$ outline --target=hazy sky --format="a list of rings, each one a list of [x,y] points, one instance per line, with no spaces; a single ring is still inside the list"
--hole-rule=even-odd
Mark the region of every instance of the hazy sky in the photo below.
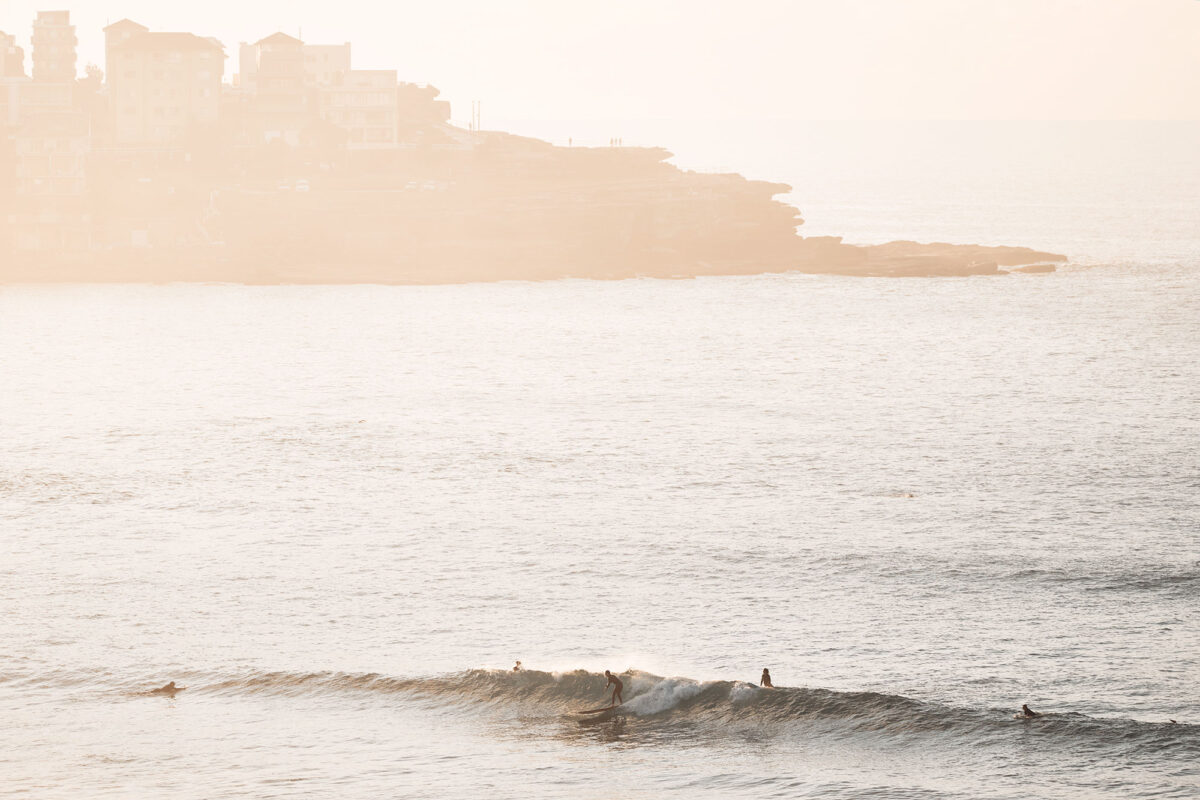
[[[103,62],[103,24],[127,16],[156,30],[187,30],[221,39],[227,45],[229,74],[236,71],[237,45],[281,29],[313,43],[354,42],[355,67],[397,67],[402,79],[436,84],[454,104],[454,119],[468,119],[470,100],[482,100],[485,119],[558,119],[1196,119],[1200,118],[1200,0],[653,0],[594,2],[567,0],[434,0],[386,3],[363,0],[209,0],[201,4],[157,0],[0,0],[0,28],[27,42],[35,9],[70,7],[81,41],[81,61]]]

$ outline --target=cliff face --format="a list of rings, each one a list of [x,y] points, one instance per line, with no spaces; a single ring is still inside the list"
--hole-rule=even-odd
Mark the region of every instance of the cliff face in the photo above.
[[[15,253],[0,270],[0,280],[59,280],[438,283],[513,279],[671,277],[792,271],[891,276],[997,274],[1002,266],[1052,263],[1065,257],[1023,249],[898,243],[858,248],[829,237],[804,239],[795,234],[802,222],[796,209],[775,199],[791,187],[742,177],[684,172],[666,162],[671,153],[653,148],[560,148],[535,140],[503,134],[466,134],[449,129],[431,130],[422,145],[399,149],[328,153],[259,148],[263,152],[210,153],[149,163],[122,153],[96,154],[91,202],[96,237],[85,252]]]

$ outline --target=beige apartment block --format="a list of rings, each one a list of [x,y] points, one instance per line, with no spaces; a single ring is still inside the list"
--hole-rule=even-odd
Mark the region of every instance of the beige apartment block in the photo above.
[[[179,142],[185,134],[199,126],[215,123],[218,119],[225,54],[220,42],[188,33],[154,32],[130,32],[130,26],[118,23],[122,28],[115,31],[106,30],[114,39],[108,46],[110,102],[114,121],[114,137],[117,144],[168,145]]]
[[[17,126],[21,118],[23,90],[30,83],[30,79],[25,77],[0,77],[0,128]]]
[[[318,45],[304,44],[303,49],[305,74],[308,85],[319,87],[334,85],[342,80],[345,75],[351,71],[351,46],[349,42],[338,45]]]
[[[105,37],[105,76],[111,75],[117,65],[113,50],[135,36],[150,32],[150,28],[128,19],[123,19],[102,29]]]
[[[21,127],[15,137],[17,189],[20,194],[30,196],[80,196],[86,191],[86,161],[89,150],[90,131],[86,118],[81,114],[71,112],[39,114]]]
[[[352,70],[345,73],[340,82],[320,89],[321,115],[324,120],[347,131],[349,147],[359,149],[394,147],[398,140],[398,123],[399,111],[396,98],[397,74],[396,70]]]
[[[91,141],[88,121],[82,114],[65,111],[56,113],[42,113],[23,124],[14,137],[16,189],[20,200],[7,217],[13,246],[19,251],[86,250],[90,245],[90,221],[86,205],[86,164]]]
[[[347,42],[339,45],[319,45],[300,43],[305,83],[307,87],[317,87],[330,85],[351,69],[351,44]],[[260,46],[269,39],[253,44],[242,43],[239,48],[239,65],[235,83],[238,88],[253,94],[258,88],[258,79]],[[288,44],[287,40],[281,38],[277,43]]]
[[[249,95],[249,113],[253,121],[251,127],[252,134],[260,142],[267,143],[277,141],[290,145],[300,144],[304,130],[310,126],[315,114],[315,107],[307,81],[304,64],[303,41],[282,33],[275,33],[241,49],[239,68],[242,76],[241,89]]]
[[[33,26],[32,44],[33,80],[41,82],[70,82],[76,78],[76,50],[77,40],[74,27],[70,22],[70,11],[42,11],[37,13]]]

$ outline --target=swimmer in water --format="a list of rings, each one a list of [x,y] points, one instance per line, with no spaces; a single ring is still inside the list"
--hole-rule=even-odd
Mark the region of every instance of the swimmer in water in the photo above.
[[[767,688],[774,688],[768,668],[764,668],[760,680],[760,686]]]
[[[609,670],[605,670],[605,675],[609,682],[605,685],[606,690],[609,685],[613,685],[612,699],[609,707],[611,707],[623,702],[622,692],[623,690],[623,683],[616,675],[612,674]]]
[[[1023,717],[1028,718],[1033,718],[1041,715],[1037,712],[1033,711],[1027,704],[1023,704],[1021,710]]]
[[[154,695],[164,695],[173,696],[178,692],[185,690],[188,687],[179,687],[174,683],[176,682],[172,681],[162,687],[150,691],[149,694]]]
[[[513,672],[517,672],[522,671],[522,662],[518,660],[512,669]]]

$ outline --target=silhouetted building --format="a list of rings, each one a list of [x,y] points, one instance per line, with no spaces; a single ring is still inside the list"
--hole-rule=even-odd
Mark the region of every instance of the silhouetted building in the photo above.
[[[17,125],[20,119],[21,103],[21,88],[30,81],[24,70],[24,50],[17,45],[16,37],[0,31],[0,129]]]
[[[0,31],[0,78],[16,78],[25,77],[24,64],[24,50],[17,45],[16,37]]]
[[[351,46],[349,42],[338,45],[320,45],[304,44],[303,48],[306,82],[311,87],[320,87],[336,85],[351,71]]]
[[[347,144],[352,148],[394,147],[398,140],[398,109],[396,98],[397,74],[395,70],[349,70],[338,77],[332,85],[319,87],[321,118],[347,131]]]
[[[123,19],[115,23],[109,25],[102,30],[105,36],[105,70],[106,80],[111,84],[111,77],[116,67],[116,61],[113,50],[117,46],[140,34],[149,32],[149,28],[145,26],[128,19]]]
[[[114,38],[108,44],[110,104],[114,121],[114,140],[119,144],[148,144],[163,145],[176,143],[192,128],[218,121],[225,54],[222,46],[214,40],[186,33],[136,31],[137,24],[124,21],[105,30]]]
[[[425,86],[409,83],[400,83],[395,90],[399,122],[402,127],[412,125],[443,124],[449,121],[451,114],[450,102],[435,99],[440,95],[440,91],[432,86]]]
[[[17,177],[19,194],[30,196],[82,196],[86,189],[86,159],[89,148],[89,127],[83,115],[72,112],[40,114],[21,126],[16,133]]]
[[[251,94],[249,113],[252,139],[261,142],[281,141],[293,145],[300,144],[302,132],[311,125],[316,116],[316,109],[307,85],[302,41],[282,33],[276,33],[257,42],[251,47],[242,47],[240,68],[243,76],[252,76],[248,85],[243,84],[243,89]]]
[[[74,26],[70,24],[70,11],[43,11],[38,13],[33,25],[32,54],[33,65],[32,76],[36,82],[70,82],[76,78],[76,50],[77,40]]]
[[[310,88],[331,85],[351,69],[351,44],[347,42],[339,45],[317,45],[302,43],[301,48],[304,66],[305,82]],[[239,88],[252,93],[258,90],[258,79],[259,43],[253,44],[242,43],[239,47],[239,71],[236,77],[236,84]],[[281,33],[276,36],[287,36]]]
[[[84,115],[69,110],[57,113],[44,112],[32,117],[19,128],[15,135],[15,152],[17,192],[21,202],[8,218],[14,249],[27,251],[62,250],[84,250],[90,246],[90,222],[85,200],[87,155],[90,148],[89,125]]]
[[[23,122],[40,113],[57,113],[69,110],[73,107],[76,73],[76,45],[75,28],[70,23],[69,12],[65,11],[39,12],[33,24],[32,49],[32,82],[24,83],[19,88],[19,118]]]

